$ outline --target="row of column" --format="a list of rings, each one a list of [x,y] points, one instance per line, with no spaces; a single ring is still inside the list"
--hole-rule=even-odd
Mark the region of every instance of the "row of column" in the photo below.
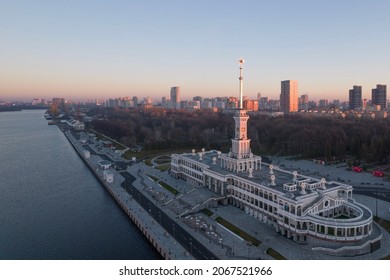
[[[239,160],[232,158],[222,157],[221,160],[221,168],[223,168],[229,170],[229,171],[238,173],[239,172],[245,172],[249,170],[249,169],[256,170],[261,169],[261,160],[259,159],[251,159]]]
[[[333,239],[346,241],[351,240],[358,240],[363,238],[371,233],[372,227],[372,222],[368,222],[368,223],[360,226],[348,227],[322,225],[322,224],[311,222],[297,222],[295,228],[290,222],[290,218],[280,216],[279,219],[283,224],[283,226],[286,230],[294,232],[296,228],[296,230],[300,230],[307,231],[308,234],[319,237],[327,239]]]
[[[211,191],[215,193],[217,193],[221,195],[226,195],[226,184],[223,182],[215,178],[206,175],[205,178],[204,185]]]

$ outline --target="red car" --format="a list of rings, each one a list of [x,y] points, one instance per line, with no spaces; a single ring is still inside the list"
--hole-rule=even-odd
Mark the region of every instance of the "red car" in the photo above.
[[[362,172],[362,168],[358,166],[353,166],[352,169],[354,172],[358,172],[358,173]]]
[[[384,172],[380,170],[374,170],[373,173],[373,175],[379,177],[383,177],[384,176]]]

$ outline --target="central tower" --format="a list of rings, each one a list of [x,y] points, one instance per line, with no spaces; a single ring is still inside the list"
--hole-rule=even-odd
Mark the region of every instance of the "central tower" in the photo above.
[[[251,153],[250,148],[250,139],[247,138],[247,122],[249,118],[247,114],[246,110],[244,110],[242,106],[243,100],[243,79],[242,72],[244,61],[245,60],[241,59],[239,61],[240,68],[239,85],[239,108],[235,112],[234,116],[235,126],[235,137],[232,141],[232,157],[238,159],[249,158]]]
[[[232,145],[230,152],[226,154],[221,154],[221,168],[223,168],[236,173],[243,172],[247,172],[250,174],[247,176],[252,176],[252,172],[260,168],[261,170],[261,157],[255,156],[252,153],[250,147],[250,140],[247,136],[247,122],[249,118],[247,111],[243,109],[243,77],[242,72],[244,61],[245,60],[241,59],[239,61],[240,68],[239,85],[239,104],[237,109],[235,110],[233,118],[235,122],[235,130],[234,139],[231,139]]]

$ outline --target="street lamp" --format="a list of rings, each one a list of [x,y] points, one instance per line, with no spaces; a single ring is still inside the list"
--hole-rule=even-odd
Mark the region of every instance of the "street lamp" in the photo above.
[[[375,197],[375,201],[376,213],[375,211],[376,215],[375,213],[376,217],[378,217],[378,200],[376,196]]]

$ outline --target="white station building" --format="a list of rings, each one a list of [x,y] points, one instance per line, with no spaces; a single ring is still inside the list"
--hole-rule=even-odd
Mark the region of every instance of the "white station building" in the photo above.
[[[368,208],[353,199],[353,186],[337,182],[309,177],[293,171],[284,170],[277,166],[262,162],[262,158],[253,154],[250,148],[250,140],[247,136],[247,122],[249,118],[246,111],[242,107],[243,82],[242,69],[244,60],[240,59],[240,96],[239,107],[234,113],[235,129],[235,135],[230,152],[226,154],[219,151],[202,151],[183,154],[173,154],[171,162],[171,175],[197,187],[206,187],[211,191],[221,195],[220,203],[236,205],[248,214],[274,227],[276,231],[299,243],[307,243],[316,240],[325,245],[319,249],[329,254],[336,255],[351,256],[369,253],[379,248],[381,237],[380,230],[373,222],[373,214]],[[333,244],[327,248],[326,243]]]

